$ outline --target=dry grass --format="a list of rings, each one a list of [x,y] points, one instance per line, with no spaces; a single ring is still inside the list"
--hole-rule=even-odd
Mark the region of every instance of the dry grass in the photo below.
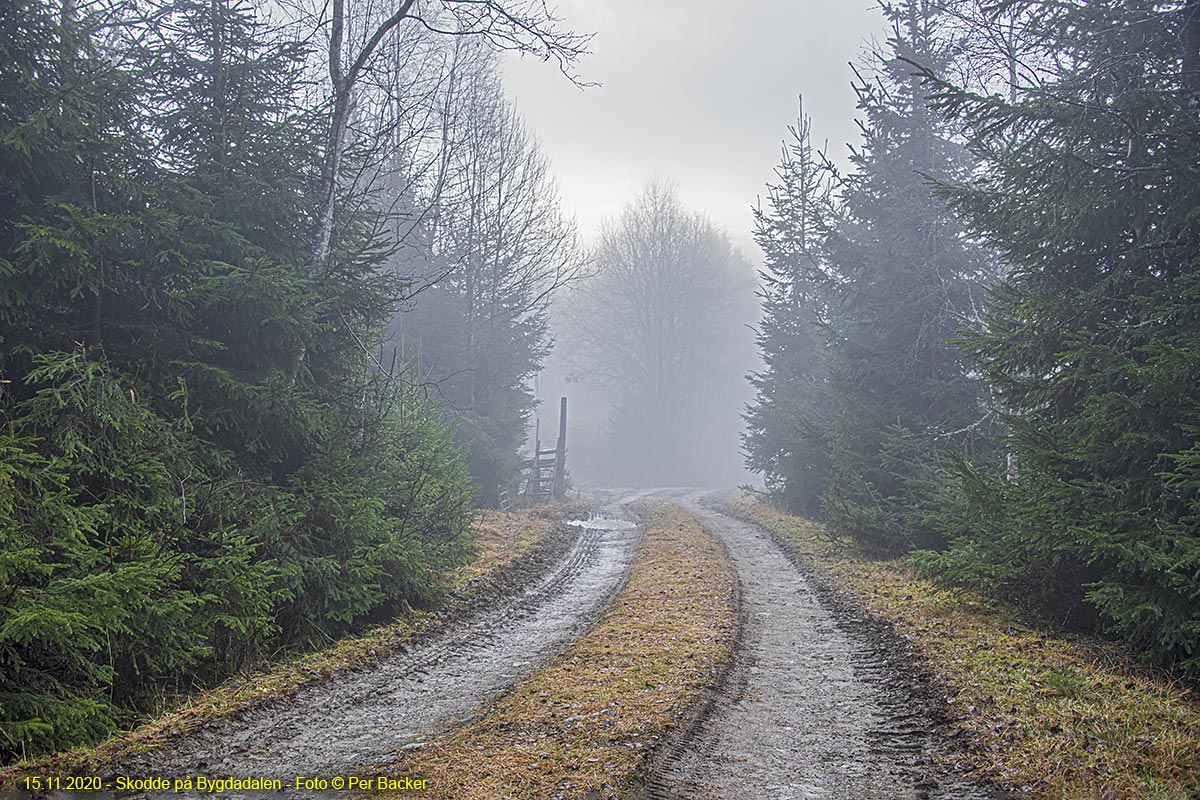
[[[629,581],[602,619],[564,654],[500,700],[486,716],[397,766],[396,772],[429,778],[431,796],[459,800],[515,798],[596,798],[616,796],[628,787],[651,749],[718,680],[730,658],[737,626],[734,572],[719,545],[690,516],[664,502],[639,504],[648,530],[632,565]]]
[[[476,555],[470,562],[457,570],[452,579],[455,589],[459,591],[514,563],[532,551],[548,537],[554,520],[561,518],[561,507],[542,506],[536,516],[495,511],[484,511],[479,514],[475,526]]]
[[[924,666],[940,686],[951,722],[966,738],[965,764],[1001,784],[1056,800],[1187,800],[1200,796],[1200,697],[1169,677],[1136,664],[1110,646],[1077,638],[1051,636],[1019,623],[1011,610],[967,592],[945,589],[917,577],[900,561],[875,562],[831,541],[818,525],[774,510],[745,495],[733,501],[739,511],[774,531],[853,603],[886,622],[914,645]]]
[[[0,788],[28,774],[63,774],[76,771],[79,766],[106,762],[118,754],[147,751],[176,736],[194,731],[209,722],[224,719],[253,706],[291,696],[305,686],[363,666],[386,655],[415,636],[439,628],[454,617],[455,605],[464,605],[485,588],[492,577],[516,565],[519,560],[545,542],[551,532],[553,515],[535,517],[490,511],[481,513],[476,521],[477,555],[452,575],[452,591],[457,600],[437,612],[410,609],[392,621],[338,641],[324,649],[275,662],[249,674],[236,676],[216,687],[183,701],[175,710],[155,718],[129,732],[121,732],[93,747],[81,747],[56,755],[17,763],[0,770]]]

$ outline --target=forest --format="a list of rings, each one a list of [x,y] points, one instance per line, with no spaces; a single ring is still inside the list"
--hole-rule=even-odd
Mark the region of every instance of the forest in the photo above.
[[[77,4],[21,0],[0,10],[2,145],[0,282],[0,751],[10,755],[46,751],[94,738],[179,691],[210,684],[287,647],[319,644],[406,606],[433,602],[449,570],[470,555],[472,505],[490,500],[512,476],[532,399],[524,384],[548,346],[546,298],[583,263],[573,227],[560,213],[536,144],[498,90],[494,48],[520,48],[568,62],[584,41],[546,17],[485,4],[423,9],[422,25],[400,25],[408,11],[334,3],[327,21],[319,8],[194,1]],[[325,48],[312,41],[320,24]]]
[[[766,259],[759,344],[766,367],[751,377],[758,394],[748,413],[747,454],[777,501],[879,551],[908,553],[921,572],[1031,606],[1059,625],[1104,633],[1194,681],[1200,677],[1200,416],[1200,346],[1196,174],[1200,141],[1200,2],[883,3],[894,33],[856,83],[864,136],[845,175],[813,148],[806,119],[793,128],[755,233]]]
[[[601,396],[608,445],[592,472],[615,485],[698,485],[737,473],[736,456],[710,470],[741,424],[744,460],[772,502],[884,557],[903,556],[922,577],[1012,602],[1054,626],[1100,635],[1195,686],[1200,671],[1200,0],[880,0],[888,33],[853,64],[860,133],[847,167],[818,146],[802,108],[754,220],[752,257],[665,180],[653,180],[588,242],[558,192],[552,165],[505,89],[501,57],[515,52],[549,62],[586,93],[589,37],[539,0],[11,0],[0,7],[0,761],[91,742],[285,652],[316,648],[405,610],[440,603],[452,572],[473,557],[476,511],[519,493],[537,396],[533,383],[547,366]],[[759,308],[745,307],[757,267]],[[758,361],[746,353],[752,317]]]

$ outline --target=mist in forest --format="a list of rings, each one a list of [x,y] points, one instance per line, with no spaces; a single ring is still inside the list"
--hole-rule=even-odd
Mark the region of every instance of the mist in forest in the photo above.
[[[531,507],[553,494],[532,492],[531,446],[554,447],[559,397],[568,397],[567,471],[575,487],[760,484],[767,500],[877,554],[910,558],[923,574],[1119,640],[1139,656],[1200,682],[1200,383],[1200,180],[1200,0],[862,0],[669,0],[627,5],[580,0],[14,0],[0,4],[0,520],[7,598],[0,606],[0,762],[96,741],[183,687],[214,685],[279,653],[334,639],[403,608],[432,606],[472,554],[478,510]]]
[[[567,396],[571,405],[568,426],[571,473],[587,484],[729,486],[747,480],[740,456],[743,411],[751,396],[745,377],[757,364],[752,327],[759,313],[755,292],[758,277],[746,256],[732,244],[729,235],[701,213],[684,207],[675,186],[663,180],[651,180],[616,217],[603,221],[585,274],[566,288],[552,308],[556,347],[538,381],[544,397]]]
[[[754,338],[762,315],[758,297],[764,256],[755,238],[755,211],[773,178],[788,127],[797,124],[800,94],[829,142],[829,158],[843,165],[855,140],[853,72],[849,65],[887,26],[881,10],[871,4],[750,2],[732,16],[720,2],[665,0],[622,15],[599,4],[571,0],[558,6],[562,15],[595,33],[579,72],[595,85],[580,89],[531,58],[504,58],[505,86],[551,160],[564,207],[574,214],[591,261],[584,278],[556,293],[551,311],[554,347],[532,385],[540,401],[527,450],[540,429],[543,447],[552,446],[557,434],[559,397],[569,397],[569,470],[578,485],[684,484],[729,486],[762,482],[745,469],[743,416],[755,393],[746,376],[762,368]],[[648,329],[655,314],[673,322],[658,332]]]

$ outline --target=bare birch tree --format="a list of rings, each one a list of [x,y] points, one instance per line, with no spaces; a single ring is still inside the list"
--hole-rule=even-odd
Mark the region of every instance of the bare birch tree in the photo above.
[[[485,52],[457,74],[452,95],[444,103],[446,139],[443,168],[424,223],[397,256],[396,265],[412,289],[409,307],[397,327],[410,363],[419,363],[424,380],[434,382],[450,407],[460,415],[460,439],[469,447],[469,463],[487,498],[515,474],[517,454],[534,401],[525,383],[539,368],[549,348],[547,312],[551,294],[577,276],[585,261],[572,220],[562,213],[547,161],[517,112],[504,100],[494,58]]]
[[[367,0],[348,10],[346,0],[330,0],[328,18],[317,16],[322,29],[327,32],[328,114],[312,251],[313,269],[319,274],[327,266],[334,230],[340,177],[348,141],[348,127],[355,110],[358,92],[366,76],[380,69],[394,69],[382,44],[406,23],[439,34],[480,39],[494,49],[518,51],[556,62],[566,75],[573,79],[572,64],[585,50],[589,37],[565,29],[542,0],[399,0],[386,3]]]

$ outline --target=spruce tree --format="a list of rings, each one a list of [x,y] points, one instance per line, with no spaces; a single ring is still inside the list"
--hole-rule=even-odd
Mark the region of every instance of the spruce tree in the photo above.
[[[37,753],[96,738],[170,695],[208,685],[284,647],[322,641],[404,604],[435,600],[448,572],[469,550],[469,486],[461,456],[442,420],[420,393],[367,366],[398,295],[393,282],[382,278],[370,220],[349,215],[325,284],[311,277],[303,244],[313,206],[306,182],[315,169],[297,67],[304,48],[266,29],[254,8],[234,0],[137,6],[67,6],[37,0],[0,9],[0,154],[5,165],[0,191],[0,706],[0,757]]]
[[[1105,626],[1148,655],[1200,677],[1200,541],[1196,526],[1200,497],[1196,460],[1200,399],[1197,389],[1200,239],[1195,211],[1200,202],[1195,174],[1200,138],[1192,72],[1200,40],[1187,32],[1193,4],[1108,1],[1055,6],[1026,2],[1006,3],[1030,33],[1024,63],[1040,66],[1036,83],[1017,86],[1010,98],[969,91],[944,80],[939,85],[939,106],[963,124],[986,168],[952,194],[955,209],[1013,265],[992,296],[985,324],[969,345],[1007,412],[1008,446],[1016,457],[1015,481],[984,473],[972,477],[976,516],[948,554],[928,562],[966,581],[984,573],[1003,590],[1053,611],[1056,619],[1087,623],[1096,612]]]
[[[826,243],[838,215],[830,191],[830,175],[813,150],[810,137],[811,126],[801,107],[800,121],[792,130],[776,172],[779,182],[768,187],[768,209],[755,209],[755,241],[763,251],[765,268],[760,274],[761,321],[756,340],[765,368],[749,377],[757,395],[745,414],[747,426],[743,442],[749,468],[764,475],[769,493],[787,509],[812,517],[820,516],[820,500],[831,479],[829,443],[825,433],[825,419],[832,413],[824,358],[825,338],[823,301],[832,288]]]
[[[770,265],[762,348],[769,370],[755,380],[761,396],[751,415],[751,464],[765,469],[794,507],[812,513],[818,491],[820,509],[835,529],[882,550],[902,550],[916,543],[934,543],[940,537],[929,517],[936,509],[953,453],[976,457],[986,449],[988,416],[981,382],[971,374],[952,338],[971,317],[979,290],[993,266],[987,252],[964,237],[962,227],[934,194],[933,181],[966,173],[973,161],[931,110],[915,64],[941,66],[951,59],[955,43],[941,28],[941,12],[925,2],[913,1],[883,7],[894,27],[885,51],[874,56],[875,73],[854,84],[864,117],[862,145],[852,152],[853,171],[836,182],[836,203],[822,202],[804,182],[813,168],[802,136],[798,153],[784,163],[785,186],[772,214],[760,216],[759,235]],[[811,224],[806,214],[821,220],[812,245],[797,246]],[[783,454],[794,461],[785,472],[771,462]]]

